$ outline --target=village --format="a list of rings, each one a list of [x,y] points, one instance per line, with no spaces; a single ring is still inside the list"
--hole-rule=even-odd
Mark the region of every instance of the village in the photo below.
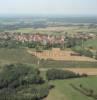
[[[67,38],[68,37],[74,38],[77,39],[85,39],[83,40],[93,39],[97,38],[97,34],[91,33],[79,32],[75,34],[71,35],[68,35],[66,31],[66,33],[63,34],[65,35],[58,34],[60,35],[55,35],[43,34],[37,33],[33,34],[29,33],[24,33],[10,32],[0,32],[0,40],[4,40],[2,39],[7,40],[14,40],[22,42],[22,43],[27,42],[39,42],[44,44],[45,46],[48,42],[48,44],[59,44],[57,43],[62,44],[63,44]]]

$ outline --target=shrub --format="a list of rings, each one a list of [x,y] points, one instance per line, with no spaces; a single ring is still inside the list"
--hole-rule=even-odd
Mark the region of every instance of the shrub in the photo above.
[[[89,50],[84,49],[80,48],[79,49],[73,48],[73,50],[81,55],[88,56],[86,57],[91,57],[92,58],[93,57],[93,53]]]
[[[16,87],[20,85],[20,84],[24,84],[22,85],[27,84],[33,84],[31,83],[35,84],[39,84],[45,81],[39,76],[39,71],[36,69],[32,67],[26,65],[20,64],[16,64],[14,65],[7,65],[2,68],[2,72],[0,74],[0,88],[5,87],[11,86],[12,87]]]
[[[80,76],[82,77],[86,77],[89,76],[85,73],[84,73]]]
[[[54,69],[50,69],[46,72],[46,76],[48,80],[62,79],[72,78],[79,77],[79,75],[74,73],[75,72],[65,70],[64,72],[64,70]]]

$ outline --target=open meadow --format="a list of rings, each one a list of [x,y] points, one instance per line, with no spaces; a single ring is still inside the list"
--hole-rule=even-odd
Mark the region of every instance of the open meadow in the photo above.
[[[97,100],[95,99],[94,99],[83,94],[73,88],[72,88],[70,84],[73,84],[77,87],[79,87],[80,83],[81,84],[85,87],[89,89],[93,89],[94,92],[97,96],[97,83],[96,85],[97,81],[97,76],[90,76],[92,77],[84,78],[73,79],[61,80],[51,81],[51,84],[55,85],[55,88],[51,90],[50,94],[49,95],[45,100]]]
[[[37,58],[33,56],[28,53],[27,52],[25,48],[15,48],[17,49],[13,48],[12,49],[6,48],[0,48],[0,65],[2,65],[14,63],[21,63],[34,64],[37,62]]]
[[[95,40],[89,40],[84,43],[84,47],[88,48],[92,48],[93,50],[97,50],[97,39],[93,39]]]

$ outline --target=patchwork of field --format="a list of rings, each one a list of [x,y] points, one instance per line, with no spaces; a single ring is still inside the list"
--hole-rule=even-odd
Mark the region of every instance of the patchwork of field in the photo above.
[[[92,61],[97,62],[97,60],[96,60],[92,58],[78,55],[76,57],[76,55],[75,52],[71,51],[67,51],[65,50],[63,51],[59,49],[55,49],[55,48],[51,50],[46,50],[42,52],[34,52],[28,51],[28,52],[33,54],[31,55],[34,55],[39,58],[42,59],[49,59],[58,60],[71,61],[87,61],[94,62]],[[71,55],[71,54],[75,54],[75,55]]]
[[[73,61],[69,60],[70,61],[66,60],[67,61],[61,60],[55,60],[49,59],[45,60],[37,58],[36,56],[32,55],[32,51],[33,51],[35,50],[30,50],[30,54],[28,51],[28,49],[24,48],[0,48],[0,64],[1,66],[5,64],[16,63],[21,63],[34,64],[36,65],[40,68],[97,68],[97,62],[95,61],[91,62],[93,61],[74,61],[74,58]]]
[[[51,90],[50,94],[49,95],[45,100],[94,100],[94,99],[85,95],[74,89],[70,86],[71,83],[75,85],[76,87],[80,87],[79,86],[81,83],[85,88],[92,89],[93,89],[94,92],[97,96],[97,76],[93,77],[89,77],[85,78],[72,79],[62,80],[51,81],[51,84],[55,85],[55,88]]]
[[[97,94],[97,76],[93,77],[95,76],[90,76],[86,78],[79,78],[73,79],[61,80],[51,81],[50,84],[52,84],[56,87],[55,88],[51,90],[47,98],[43,100],[93,100],[93,98],[87,96],[74,89],[70,86],[71,83],[76,85],[78,88],[80,84],[81,84],[87,88],[92,89],[94,89],[92,90],[96,93],[94,94]],[[43,75],[48,69],[49,68],[42,68],[43,66],[47,66],[47,67],[52,68],[51,66],[53,66],[54,68],[58,68],[59,66],[61,69],[65,70],[70,70],[74,72],[82,74],[83,73],[85,73],[89,75],[97,75],[97,64],[94,60],[94,62],[82,62],[84,61],[78,62],[72,62],[76,64],[77,65],[73,67],[73,65],[71,61],[70,62],[66,61],[67,62],[61,61],[56,61],[50,60],[52,61],[46,60],[48,61],[45,60],[41,61],[39,66],[40,68],[39,68]],[[12,49],[6,48],[1,48],[0,51],[0,66],[5,64],[16,63],[22,63],[33,64],[37,64],[38,59],[36,59],[38,58],[32,55],[33,54],[28,53],[28,49],[24,48],[16,48]],[[88,63],[87,66],[91,68],[87,68],[86,67],[86,63]],[[80,66],[79,65],[84,67],[82,68],[77,68]],[[60,66],[64,66],[62,65],[66,66],[66,68],[62,67]],[[71,68],[67,68],[68,66],[70,67],[71,65]],[[96,68],[92,68],[93,66]],[[52,65],[50,66],[49,66],[50,64]]]
[[[52,27],[40,28],[34,29],[36,28],[22,28],[15,30],[11,30],[11,32],[17,32],[30,33],[37,33],[38,32],[42,34],[54,34],[52,35],[57,34],[65,34],[63,33],[68,32],[70,34],[76,34],[78,32],[84,32],[88,33],[89,32],[90,33],[95,32],[93,33],[97,33],[97,28],[90,28],[90,29],[86,26],[82,27],[78,26],[67,26],[69,27],[63,26],[59,26],[57,27]],[[7,29],[6,31],[8,31]]]

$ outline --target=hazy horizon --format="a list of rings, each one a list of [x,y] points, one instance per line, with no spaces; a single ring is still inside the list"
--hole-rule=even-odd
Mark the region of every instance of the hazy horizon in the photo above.
[[[15,15],[21,16],[23,15],[28,16],[30,15],[31,16],[35,15],[38,16],[36,15],[40,16],[38,15],[45,16],[57,16],[55,15],[64,16],[97,16],[97,0],[4,0],[0,0],[0,16],[8,15],[9,16],[17,16]]]

